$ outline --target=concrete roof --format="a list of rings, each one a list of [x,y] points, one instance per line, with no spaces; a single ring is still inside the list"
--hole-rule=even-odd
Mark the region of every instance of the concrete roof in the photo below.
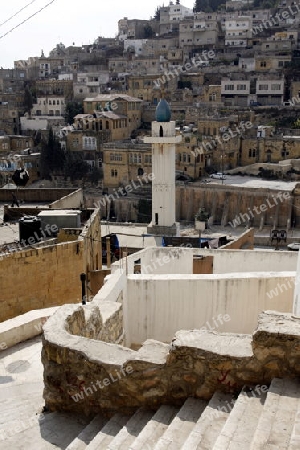
[[[46,211],[42,211],[37,215],[40,217],[44,217],[55,216],[53,217],[62,216],[66,216],[64,215],[72,216],[76,216],[82,212],[79,210],[56,210],[50,209]]]
[[[117,234],[119,242],[120,247],[137,248],[143,248],[157,246],[161,246],[161,237],[156,237],[147,235],[147,226],[136,226],[133,224],[128,226],[105,224],[101,224],[101,236],[103,237],[111,233]]]
[[[91,102],[98,101],[112,101],[118,99],[122,99],[128,101],[138,102],[142,102],[142,100],[138,98],[133,97],[126,94],[99,94],[99,95],[93,98],[86,98],[82,101],[87,101]]]

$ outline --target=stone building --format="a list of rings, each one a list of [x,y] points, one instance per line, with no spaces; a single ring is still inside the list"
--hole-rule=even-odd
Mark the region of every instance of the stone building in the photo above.
[[[142,105],[142,100],[134,97],[129,96],[125,94],[101,94],[93,98],[88,98],[84,99],[83,104],[85,114],[93,114],[94,111],[99,112],[112,111],[116,114],[124,117],[124,120],[127,120],[127,126],[128,134],[140,127],[141,123]]]
[[[115,140],[126,139],[130,137],[131,133],[131,127],[129,126],[128,117],[125,115],[119,114],[116,109],[116,113],[112,111],[99,111],[95,110],[94,114],[79,114],[74,117],[74,126],[73,124],[75,130],[90,131],[101,134],[102,131],[106,131],[110,138],[109,140]]]
[[[122,142],[105,143],[102,148],[103,154],[103,185],[107,188],[115,188],[126,185],[133,181],[136,181],[138,176],[140,177],[148,173],[152,173],[152,159],[151,148],[149,145],[139,142]]]

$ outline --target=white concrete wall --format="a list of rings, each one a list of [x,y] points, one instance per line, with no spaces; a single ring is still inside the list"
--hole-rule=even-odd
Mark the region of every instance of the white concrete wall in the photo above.
[[[267,250],[262,251],[248,250],[216,250],[196,249],[193,254],[201,254],[214,257],[213,264],[213,273],[218,274],[231,273],[235,272],[239,273],[250,272],[264,272],[268,271],[272,272],[289,271],[296,271],[298,252]]]
[[[300,317],[300,287],[299,283],[300,277],[300,251],[294,253],[298,254],[297,255],[297,265],[296,280],[294,293],[293,304],[293,314],[298,317]]]
[[[48,120],[44,118],[39,118],[38,116],[34,118],[20,117],[21,129],[24,130],[42,130],[47,129],[48,125]]]
[[[134,267],[140,259],[142,268],[142,274],[192,274],[193,270],[193,251],[185,247],[149,247],[146,249],[135,253],[127,257],[127,263],[125,258],[112,264],[111,269],[112,273],[123,271],[125,272],[127,267],[127,274],[134,274]]]
[[[152,248],[143,259],[142,262],[142,274],[193,274],[193,264],[192,253],[189,249],[182,247],[173,247],[165,248],[159,247],[157,248]]]
[[[170,343],[176,331],[183,329],[199,329],[204,326],[209,329],[222,332],[247,333],[252,333],[256,327],[258,314],[265,310],[274,310],[284,312],[292,312],[295,272],[282,272],[277,274],[267,273],[212,275],[129,275],[127,286],[127,294],[124,300],[126,313],[125,329],[126,345],[139,344],[150,338]],[[229,316],[230,320],[225,322],[224,315]],[[219,314],[223,318],[221,324],[218,319]]]
[[[63,209],[74,208],[78,208],[82,207],[83,203],[83,192],[81,188],[80,188],[75,191],[50,204],[49,207],[51,209]]]
[[[32,338],[41,334],[43,325],[48,319],[51,316],[57,311],[59,307],[53,307],[39,310],[33,310],[9,320],[0,323],[0,352],[17,344]]]

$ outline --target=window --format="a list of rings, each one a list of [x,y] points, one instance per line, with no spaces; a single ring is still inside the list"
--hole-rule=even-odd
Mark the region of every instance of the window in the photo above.
[[[116,169],[112,169],[111,172],[111,177],[117,177],[118,175],[118,171]]]
[[[284,67],[284,61],[278,61],[278,67]]]
[[[122,161],[122,154],[118,153],[110,153],[110,161]]]
[[[234,90],[234,85],[232,84],[228,85],[230,84],[226,85],[225,86],[225,90]]]
[[[145,163],[147,164],[151,164],[152,162],[152,155],[145,155]]]
[[[79,139],[78,138],[74,138],[72,144],[73,148],[78,148],[79,144]]]
[[[266,67],[266,61],[261,61],[260,63],[260,67]]]
[[[237,86],[237,90],[246,90],[246,85],[244,84],[238,84]]]
[[[268,85],[266,84],[261,84],[263,85],[259,85],[259,90],[268,90]]]
[[[281,84],[272,84],[271,86],[271,90],[274,91],[280,91],[281,87]]]

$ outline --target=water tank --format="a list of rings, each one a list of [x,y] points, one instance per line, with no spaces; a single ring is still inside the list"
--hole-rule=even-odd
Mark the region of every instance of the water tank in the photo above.
[[[41,221],[38,217],[32,216],[25,216],[19,220],[19,240],[22,246],[31,245],[40,242],[42,236],[41,229]]]
[[[57,231],[62,228],[81,228],[81,210],[48,210],[42,211],[38,214],[38,217],[41,221],[42,230],[46,233],[48,229],[49,231],[49,226],[52,226],[52,230],[56,230]]]

